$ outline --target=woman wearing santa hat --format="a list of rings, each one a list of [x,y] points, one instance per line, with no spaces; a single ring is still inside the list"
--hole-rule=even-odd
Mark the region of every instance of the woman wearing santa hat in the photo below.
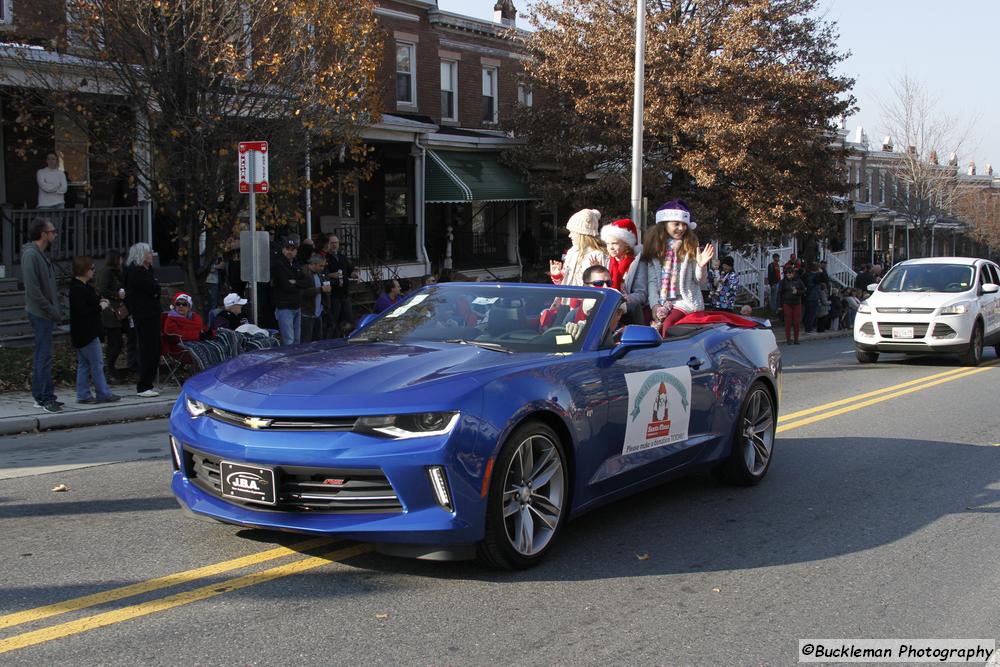
[[[714,256],[714,246],[710,243],[701,249],[694,230],[697,225],[691,218],[688,206],[680,198],[665,203],[657,210],[655,218],[657,224],[648,232],[643,255],[648,275],[647,291],[654,324],[664,336],[667,329],[687,314],[704,310],[704,303],[700,284],[706,279],[706,267]]]
[[[585,270],[593,265],[607,266],[608,257],[606,249],[599,236],[599,228],[600,212],[594,209],[582,209],[571,216],[566,226],[569,231],[572,244],[563,261],[550,260],[550,276],[554,284],[583,286],[582,276]]]
[[[624,296],[628,311],[628,322],[634,324],[648,324],[647,319],[644,315],[643,310],[647,302],[647,265],[636,257],[642,253],[642,245],[638,243],[638,230],[631,219],[620,219],[601,228],[601,238],[607,246],[609,256],[607,265],[611,278],[611,287],[621,292]]]

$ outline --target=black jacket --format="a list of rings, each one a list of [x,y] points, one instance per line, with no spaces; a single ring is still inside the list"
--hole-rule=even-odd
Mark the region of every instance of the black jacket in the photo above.
[[[142,265],[130,265],[125,269],[124,278],[124,286],[126,291],[125,302],[131,316],[137,319],[146,319],[159,316],[162,310],[160,299],[161,289],[159,284],[154,275],[153,270]]]
[[[331,295],[343,297],[349,295],[349,279],[355,268],[345,255],[339,252],[328,254],[326,271],[329,275],[338,271],[342,271],[342,279],[330,278],[331,284]]]
[[[273,308],[278,309],[291,309],[298,310],[300,306],[300,292],[302,285],[302,277],[300,269],[282,253],[272,260],[271,269],[271,277]]]
[[[70,335],[72,345],[76,348],[83,348],[96,338],[103,337],[100,302],[97,292],[93,286],[74,278],[69,288],[70,322]]]
[[[797,276],[794,278],[785,278],[781,283],[781,298],[782,304],[793,305],[801,305],[806,289],[804,282]],[[793,295],[793,288],[795,288],[795,292]]]

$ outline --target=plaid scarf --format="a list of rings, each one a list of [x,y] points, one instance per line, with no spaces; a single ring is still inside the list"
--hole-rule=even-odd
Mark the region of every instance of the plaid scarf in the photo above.
[[[681,244],[681,240],[671,240],[667,248],[661,263],[662,268],[661,273],[661,285],[659,297],[659,303],[664,304],[670,301],[676,301],[679,297],[679,263],[677,252]]]

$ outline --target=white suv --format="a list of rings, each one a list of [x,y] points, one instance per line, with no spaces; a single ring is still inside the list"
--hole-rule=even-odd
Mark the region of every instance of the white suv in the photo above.
[[[878,285],[868,286],[871,296],[860,305],[854,324],[854,339],[857,359],[862,363],[876,362],[880,352],[897,352],[913,354],[957,353],[964,365],[978,365],[981,360],[984,345],[993,345],[1000,357],[1000,268],[993,262],[981,259],[953,257],[939,257],[906,261],[893,266]]]

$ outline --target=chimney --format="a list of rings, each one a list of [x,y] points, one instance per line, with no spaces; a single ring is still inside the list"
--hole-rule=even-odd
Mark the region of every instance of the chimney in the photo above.
[[[991,164],[987,163],[985,167],[985,173],[990,176],[994,175],[993,174],[993,169]]]
[[[952,152],[949,157],[948,165],[953,167],[957,167],[957,156],[955,152]]]
[[[932,150],[929,156],[929,160],[930,164],[937,165],[939,164],[938,154],[937,156],[936,150]]]
[[[884,136],[882,147],[882,151],[887,152],[893,152],[893,145],[891,136]]]
[[[967,169],[967,175],[972,176],[976,175],[976,166],[974,161],[970,161],[970,162]]]
[[[867,144],[867,137],[864,130],[862,125],[859,124],[856,128],[854,135],[853,143],[860,144]]]
[[[501,24],[506,27],[515,27],[517,11],[513,4],[513,0],[498,0],[494,7],[494,11],[493,22]]]

